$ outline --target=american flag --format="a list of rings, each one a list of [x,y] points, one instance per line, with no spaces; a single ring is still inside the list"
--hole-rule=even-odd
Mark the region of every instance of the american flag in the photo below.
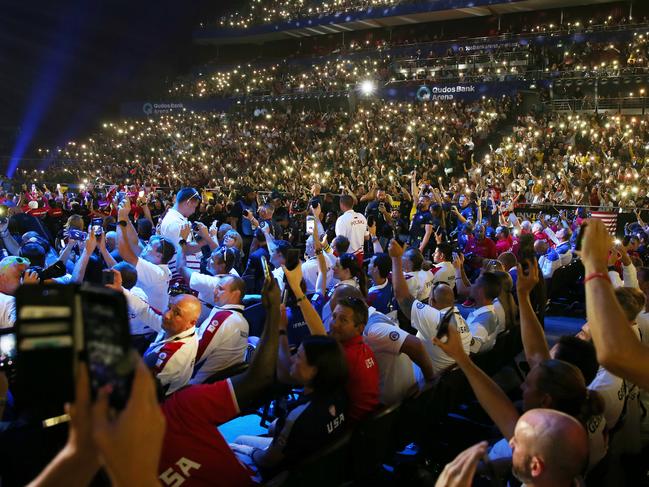
[[[607,211],[591,211],[591,218],[596,218],[601,220],[612,235],[615,235],[616,231],[618,214],[617,212]]]

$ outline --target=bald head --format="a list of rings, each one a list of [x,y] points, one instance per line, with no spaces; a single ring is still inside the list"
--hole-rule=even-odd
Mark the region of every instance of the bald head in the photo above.
[[[571,485],[572,480],[584,471],[587,465],[589,451],[587,434],[583,426],[573,417],[555,410],[543,409],[533,409],[524,414],[517,422],[513,438],[510,442],[513,452],[513,464],[512,469],[515,476],[529,485],[554,485],[558,486]]]
[[[548,249],[548,245],[546,241],[542,240],[536,240],[534,243],[534,250],[537,254],[538,255],[542,255],[546,253]]]
[[[353,286],[349,285],[338,285],[335,289],[330,300],[330,305],[332,310],[336,308],[337,303],[342,299],[346,298],[353,297],[360,299],[364,301],[364,297],[359,289]]]
[[[168,336],[174,336],[196,325],[201,313],[201,303],[195,296],[183,294],[170,299],[169,308],[163,316],[162,327]]]
[[[433,307],[440,310],[445,308],[452,307],[454,303],[455,298],[453,290],[450,285],[440,284],[433,287],[430,303]]]

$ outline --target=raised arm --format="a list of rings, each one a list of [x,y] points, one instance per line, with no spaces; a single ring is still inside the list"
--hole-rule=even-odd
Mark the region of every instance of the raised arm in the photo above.
[[[130,231],[135,231],[128,217],[130,210],[130,205],[125,205],[123,201],[120,205],[118,212],[118,221],[125,221],[127,222],[126,226],[121,225],[117,225],[118,245],[118,251],[123,260],[137,267],[138,255],[131,246],[128,235]]]
[[[471,284],[470,280],[468,278],[464,269],[464,255],[458,252],[453,261],[453,265],[455,269],[455,282],[458,294],[462,296],[469,296],[470,292]]]
[[[480,404],[497,426],[507,441],[513,437],[515,427],[519,417],[519,413],[504,392],[493,380],[474,364],[464,351],[459,334],[453,325],[449,325],[448,341],[444,343],[437,338],[433,338],[433,343],[439,347],[448,355],[455,360],[466,376]]]
[[[266,319],[261,338],[252,362],[247,371],[231,379],[235,394],[240,410],[246,410],[255,405],[262,397],[263,393],[271,387],[274,383],[278,353],[278,325],[280,317],[280,292],[276,279],[272,278],[264,283],[262,294],[262,302],[266,312]]]
[[[393,238],[388,245],[388,253],[392,261],[392,283],[395,297],[401,310],[408,319],[410,319],[412,305],[416,299],[410,293],[402,268],[402,257],[406,246],[401,245]]]
[[[0,224],[0,237],[5,247],[9,254],[15,256],[19,255],[20,251],[20,247],[16,241],[10,233],[8,229],[8,218],[7,221]]]
[[[543,361],[550,359],[550,355],[546,338],[542,327],[534,311],[531,303],[530,294],[539,280],[539,271],[537,263],[535,259],[533,262],[528,262],[528,274],[523,273],[523,266],[518,263],[517,270],[517,292],[519,303],[520,323],[522,339],[526,358],[531,368]]]
[[[80,257],[75,264],[72,274],[71,282],[79,284],[83,281],[85,274],[88,262],[97,245],[97,239],[91,227],[89,227],[88,232],[82,253]]]
[[[102,234],[98,239],[98,247],[106,265],[110,268],[114,267],[117,263],[116,261],[107,249],[106,244],[105,234]]]
[[[311,303],[306,297],[301,288],[302,276],[302,272],[301,265],[297,265],[294,270],[289,270],[284,266],[282,266],[286,279],[292,291],[296,297],[299,307],[304,317],[306,323],[312,335],[325,335],[327,334],[321,318]]]
[[[633,332],[627,319],[616,298],[613,287],[607,277],[607,260],[611,237],[601,220],[589,219],[584,233],[581,256],[586,272],[586,304],[587,318],[599,363],[613,374],[629,380],[644,389],[649,388],[649,347],[642,345]]]

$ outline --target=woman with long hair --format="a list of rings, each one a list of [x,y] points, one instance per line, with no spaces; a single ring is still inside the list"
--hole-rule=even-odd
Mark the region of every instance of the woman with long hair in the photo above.
[[[293,465],[300,460],[338,438],[344,433],[347,422],[346,414],[347,402],[345,387],[348,376],[347,363],[341,347],[335,339],[329,336],[313,335],[304,338],[296,353],[291,357],[290,370],[278,370],[279,380],[304,387],[303,393],[298,400],[289,405],[286,415],[278,419],[271,428],[272,437],[240,436],[230,446],[242,461],[266,477],[286,466]]]

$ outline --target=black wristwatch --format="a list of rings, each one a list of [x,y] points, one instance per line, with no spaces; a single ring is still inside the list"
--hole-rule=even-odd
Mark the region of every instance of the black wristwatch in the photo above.
[[[127,227],[128,225],[128,221],[124,220],[120,220],[117,224],[123,227]]]
[[[278,333],[280,336],[285,335],[287,335],[287,330],[282,329],[278,331]]]
[[[179,245],[182,246],[183,246],[187,245],[187,241],[184,239],[180,239],[179,241]]]

